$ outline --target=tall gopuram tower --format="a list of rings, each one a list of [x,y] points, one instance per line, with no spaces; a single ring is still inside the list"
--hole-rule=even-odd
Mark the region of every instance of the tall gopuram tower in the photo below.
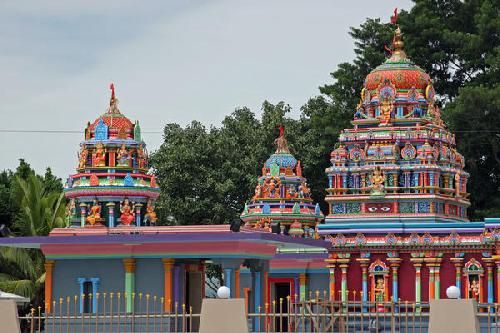
[[[315,226],[324,219],[318,204],[313,203],[307,181],[303,176],[301,164],[290,152],[284,132],[284,127],[280,126],[280,136],[273,142],[277,146],[275,153],[269,157],[262,168],[262,174],[258,179],[254,195],[251,201],[245,205],[241,218],[245,224],[244,228],[265,231],[273,231],[277,233],[286,234],[296,237],[315,237]]]
[[[145,144],[141,136],[141,129],[137,120],[134,124],[120,112],[113,84],[111,84],[111,96],[108,110],[92,123],[88,122],[84,132],[84,140],[80,145],[78,157],[77,173],[69,177],[65,189],[65,195],[69,202],[67,210],[68,225],[75,227],[102,227],[129,226],[154,225],[157,219],[154,210],[154,201],[159,195],[159,190],[153,175],[149,174],[148,156]]]
[[[358,222],[367,223],[367,227],[374,222],[379,227],[385,223],[398,223],[404,228],[414,224],[425,225],[430,223],[468,221],[466,212],[469,202],[466,186],[469,175],[463,170],[464,164],[463,156],[456,151],[455,136],[448,131],[440,116],[440,110],[435,104],[435,92],[429,75],[411,61],[404,52],[401,33],[398,27],[394,35],[392,56],[384,63],[376,68],[366,77],[357,109],[352,122],[353,128],[346,129],[341,133],[338,147],[330,153],[332,166],[326,170],[329,181],[326,199],[331,210],[325,221],[329,223]]]
[[[469,175],[463,170],[464,158],[456,149],[455,138],[441,118],[439,109],[435,103],[435,93],[431,78],[408,58],[404,50],[401,31],[398,27],[394,34],[391,56],[366,77],[357,109],[353,113],[352,127],[341,132],[338,145],[331,153],[331,166],[326,169],[329,182],[326,198],[329,208],[324,224],[318,225],[318,232],[332,243],[327,266],[330,271],[330,297],[345,300],[357,295],[359,300],[426,301],[444,296],[447,286],[456,285],[461,289],[462,297],[473,297],[481,301],[493,302],[496,296],[494,289],[493,268],[500,265],[495,258],[498,220],[489,218],[484,222],[468,222],[467,209],[470,204],[466,187]],[[500,286],[500,276],[496,283]]]

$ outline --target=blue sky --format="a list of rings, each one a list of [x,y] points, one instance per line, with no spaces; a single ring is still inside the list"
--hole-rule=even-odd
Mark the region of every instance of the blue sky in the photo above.
[[[40,130],[82,130],[88,120],[93,120],[105,111],[109,97],[109,83],[114,81],[122,112],[133,120],[140,119],[143,131],[161,131],[165,123],[174,122],[184,125],[195,119],[207,125],[219,125],[224,116],[240,106],[248,106],[258,114],[264,99],[276,103],[283,100],[293,107],[293,116],[299,116],[299,109],[310,97],[318,94],[317,87],[331,81],[329,75],[340,62],[353,60],[353,44],[348,32],[350,26],[358,26],[368,17],[380,17],[388,21],[394,7],[410,9],[411,1],[385,1],[361,0],[348,2],[331,0],[303,1],[286,0],[278,1],[255,0],[251,1],[82,1],[14,1],[0,3],[0,99],[1,129]],[[62,178],[73,172],[78,144],[82,138],[81,134],[0,133],[0,169],[15,168],[21,156],[40,172],[48,165]],[[158,148],[161,143],[161,134],[144,134],[150,151]]]

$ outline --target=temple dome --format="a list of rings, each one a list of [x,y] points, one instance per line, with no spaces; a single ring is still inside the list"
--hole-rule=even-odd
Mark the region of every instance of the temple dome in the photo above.
[[[365,89],[371,91],[378,89],[380,85],[388,81],[395,85],[396,91],[405,90],[409,90],[413,88],[418,89],[423,93],[428,86],[433,84],[429,75],[422,69],[411,61],[407,56],[403,48],[404,44],[402,40],[401,32],[398,27],[395,33],[393,44],[393,52],[390,58],[370,72],[365,79],[364,86]]]
[[[273,154],[266,160],[265,165],[268,168],[270,168],[272,164],[276,164],[281,168],[290,168],[294,169],[297,164],[297,160],[292,154],[288,153],[281,153],[279,154]]]

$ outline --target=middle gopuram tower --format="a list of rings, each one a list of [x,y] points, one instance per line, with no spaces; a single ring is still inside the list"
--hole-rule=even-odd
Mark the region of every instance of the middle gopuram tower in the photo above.
[[[400,31],[397,27],[393,41],[393,52],[390,58],[375,69],[366,77],[357,109],[352,122],[353,127],[341,132],[338,145],[331,153],[332,166],[326,169],[329,182],[326,199],[330,211],[326,219],[327,224],[336,224],[341,230],[343,224],[347,228],[361,229],[388,228],[393,232],[401,232],[420,227],[434,225],[438,222],[459,222],[468,221],[466,212],[469,202],[466,186],[469,175],[463,170],[465,158],[456,150],[454,134],[450,133],[440,116],[440,111],[435,102],[435,92],[430,77],[406,56]]]

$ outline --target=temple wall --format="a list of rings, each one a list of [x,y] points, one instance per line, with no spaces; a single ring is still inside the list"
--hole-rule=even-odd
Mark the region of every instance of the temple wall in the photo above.
[[[136,292],[141,292],[145,294],[155,295],[160,298],[163,294],[164,285],[164,271],[163,264],[161,259],[137,259],[136,262],[135,284]]]

